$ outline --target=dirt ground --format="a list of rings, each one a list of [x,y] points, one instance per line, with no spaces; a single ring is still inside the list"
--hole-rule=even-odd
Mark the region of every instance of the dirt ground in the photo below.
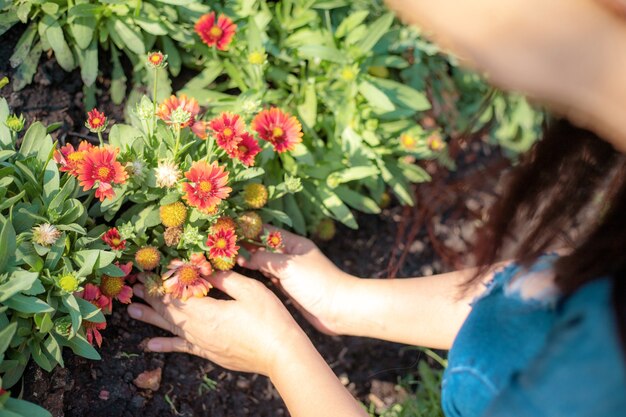
[[[118,305],[103,332],[102,361],[91,361],[72,355],[65,355],[66,368],[58,368],[49,374],[31,364],[24,376],[24,398],[44,406],[55,416],[79,417],[158,416],[288,416],[284,404],[266,377],[228,371],[203,359],[183,354],[161,354],[142,351],[142,342],[150,337],[167,334],[161,330],[130,319],[122,306]],[[340,227],[334,241],[319,244],[321,248],[341,269],[361,277],[386,277],[390,269],[399,277],[430,275],[451,267],[451,256],[466,249],[466,241],[471,239],[479,213],[490,199],[489,192],[471,193],[465,192],[439,195],[437,206],[442,212],[433,214],[422,204],[422,208],[408,209],[392,205],[379,216],[358,215],[360,229],[356,231]],[[326,361],[354,395],[366,404],[372,401],[388,405],[400,400],[407,394],[395,386],[400,378],[416,372],[418,361],[427,357],[415,348],[370,339],[349,337],[331,337],[316,332],[293,308],[289,307]],[[16,113],[23,113],[29,123],[37,119],[46,123],[61,122],[62,126],[53,135],[62,142],[87,133],[83,125],[85,114],[80,76],[77,72],[68,74],[60,69],[53,58],[44,58],[31,85],[18,92],[13,92],[10,85],[0,90]],[[154,390],[138,388],[133,382],[143,371],[154,371],[163,373],[160,382]],[[112,104],[108,95],[104,94],[98,100],[98,107],[114,120],[123,121],[123,107]],[[12,74],[8,62],[12,48],[2,47],[0,51],[0,77]],[[3,44],[12,44],[19,37],[19,30],[3,36]],[[479,144],[477,149],[467,149],[468,154],[490,152],[488,147]],[[106,75],[97,81],[105,92],[108,88]],[[423,216],[429,216],[428,227],[417,227]],[[437,192],[438,184],[431,184],[428,192]]]

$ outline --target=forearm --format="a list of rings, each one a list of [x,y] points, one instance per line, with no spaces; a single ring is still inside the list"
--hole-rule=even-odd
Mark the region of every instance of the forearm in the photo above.
[[[353,279],[346,290],[342,291],[342,296],[338,303],[343,306],[338,314],[336,329],[340,334],[369,337],[409,344],[448,350],[471,309],[470,302],[485,289],[481,284],[463,294],[460,285],[473,275],[474,270],[465,270],[421,278],[393,279]]]
[[[365,411],[340,382],[303,332],[302,337],[298,337],[294,342],[285,347],[285,352],[280,358],[280,363],[276,364],[269,376],[285,402],[290,413],[294,417],[342,416],[347,417],[368,417]]]

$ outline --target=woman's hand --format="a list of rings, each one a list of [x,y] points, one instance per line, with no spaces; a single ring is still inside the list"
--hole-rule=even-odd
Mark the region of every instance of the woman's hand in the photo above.
[[[327,334],[336,334],[340,333],[339,325],[346,305],[345,295],[358,279],[345,273],[335,266],[317,247],[312,241],[280,229],[283,238],[284,246],[284,253],[274,253],[259,249],[252,251],[251,257],[247,260],[242,257],[238,259],[239,265],[249,269],[258,270],[268,277],[287,295],[293,300],[296,306],[311,323],[319,330]],[[271,230],[276,230],[270,226],[265,227]]]
[[[141,283],[134,286],[134,293],[145,300],[149,305],[134,303],[128,307],[129,314],[134,318],[172,332],[177,337],[159,337],[151,339],[148,343],[148,349],[159,352],[185,352],[206,358],[228,369],[270,375],[276,367],[280,367],[280,361],[285,349],[289,349],[303,340],[308,342],[306,336],[276,296],[261,283],[233,272],[212,275],[209,280],[213,286],[228,294],[234,300],[219,300],[209,297],[189,299],[185,302],[171,298],[167,295],[161,298],[147,296]]]

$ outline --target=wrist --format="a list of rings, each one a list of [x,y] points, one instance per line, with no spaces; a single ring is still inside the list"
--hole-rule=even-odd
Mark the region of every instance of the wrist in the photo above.
[[[355,313],[358,311],[360,300],[353,294],[361,292],[361,288],[363,284],[364,279],[359,278],[341,271],[341,276],[339,276],[336,282],[336,286],[329,304],[334,307],[331,311],[328,322],[328,328],[334,333],[338,335],[354,335],[354,329]]]

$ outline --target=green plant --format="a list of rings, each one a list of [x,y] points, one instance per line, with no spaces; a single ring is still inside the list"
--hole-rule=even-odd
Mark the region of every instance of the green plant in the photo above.
[[[0,98],[0,262],[0,388],[9,389],[17,383],[31,357],[43,370],[50,371],[57,365],[63,366],[62,349],[67,346],[76,354],[91,359],[100,359],[99,355],[89,342],[91,325],[105,324],[105,319],[99,308],[81,297],[80,293],[84,287],[104,274],[111,276],[123,276],[123,271],[112,263],[116,257],[99,239],[100,233],[89,220],[82,202],[77,199],[79,192],[75,178],[60,173],[52,157],[54,146],[48,129],[38,122],[33,123],[22,137],[19,149],[15,149],[20,127],[8,122],[11,118],[6,100]],[[22,404],[18,407],[14,401],[3,397],[0,402],[9,411],[26,413],[31,406]]]
[[[441,386],[443,371],[439,366],[432,366],[425,360],[420,360],[418,366],[416,374],[410,374],[404,377],[398,382],[398,386],[405,391],[410,393],[408,397],[400,402],[392,405],[381,413],[377,413],[373,405],[367,409],[371,417],[445,417],[441,408]],[[423,351],[443,368],[447,367],[447,361],[429,349],[418,349]]]
[[[208,7],[197,1],[185,0],[143,0],[121,1],[67,0],[45,1],[41,0],[0,1],[0,36],[19,21],[27,25],[10,58],[10,65],[15,69],[13,89],[19,90],[31,82],[37,68],[42,51],[53,51],[59,65],[67,72],[79,68],[88,98],[88,108],[95,105],[96,80],[102,67],[108,67],[109,63],[103,65],[99,60],[99,56],[106,56],[110,61],[112,81],[110,91],[113,102],[120,104],[126,97],[127,81],[121,58],[123,52],[133,68],[133,83],[149,83],[151,73],[144,71],[143,62],[148,51],[153,48],[159,48],[169,55],[169,71],[172,76],[178,75],[184,60],[193,65],[194,58],[186,52],[185,47],[193,48],[194,42],[192,24],[199,16],[207,11]],[[166,97],[172,91],[167,75],[164,71],[161,75],[159,97]],[[99,50],[107,50],[107,55],[100,55]]]

